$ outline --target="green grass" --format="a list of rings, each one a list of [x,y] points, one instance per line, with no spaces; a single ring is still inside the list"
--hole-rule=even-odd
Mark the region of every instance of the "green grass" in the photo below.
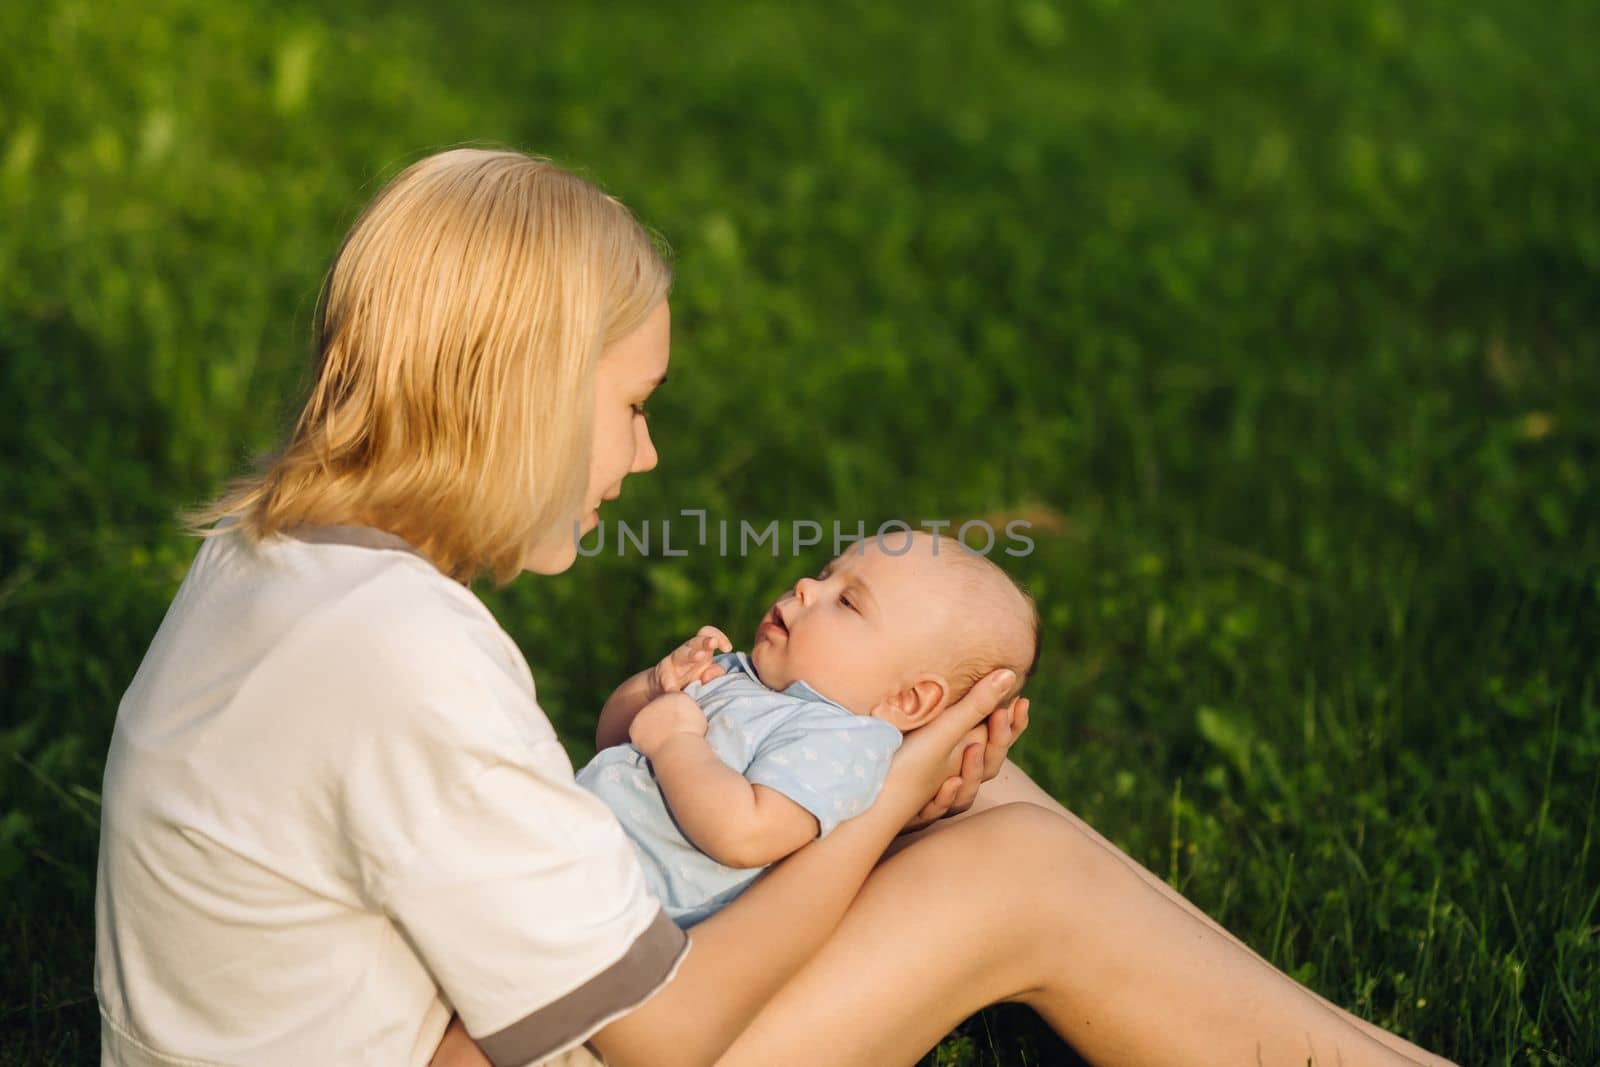
[[[1015,570],[1039,595],[1048,628],[1032,727],[1016,758],[1069,805],[1301,981],[1378,1022],[1465,1063],[1600,1063],[1600,453],[1600,65],[1600,7],[1580,2],[1072,3],[905,5],[459,5],[443,19],[424,3],[308,6],[154,0],[136,10],[68,1],[0,9],[0,456],[0,1064],[97,1062],[91,971],[96,792],[113,711],[195,549],[170,520],[282,431],[304,380],[309,313],[322,268],[364,197],[423,150],[473,140],[552,153],[615,191],[677,248],[674,379],[655,405],[661,469],[631,483],[620,513],[636,521],[699,506],[734,520],[958,517],[1033,510],[1062,518]],[[732,562],[701,554],[682,559],[594,559],[558,580],[526,580],[485,597],[524,648],[576,762],[587,757],[596,709],[610,687],[702,621],[748,635],[764,599],[815,558]],[[929,1057],[938,1064],[1059,1062],[1063,1051],[1026,1012],[1005,1008],[974,1019]]]

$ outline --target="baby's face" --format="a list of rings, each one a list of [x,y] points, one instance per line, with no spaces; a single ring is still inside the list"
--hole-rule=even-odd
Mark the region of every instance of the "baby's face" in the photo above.
[[[799,679],[858,715],[872,715],[881,701],[922,677],[914,668],[944,658],[940,635],[948,632],[952,598],[944,595],[948,571],[920,539],[904,556],[891,556],[874,540],[853,547],[829,564],[817,578],[802,578],[770,608],[757,630],[750,657],[764,685],[780,691]],[[960,550],[946,542],[941,551]]]

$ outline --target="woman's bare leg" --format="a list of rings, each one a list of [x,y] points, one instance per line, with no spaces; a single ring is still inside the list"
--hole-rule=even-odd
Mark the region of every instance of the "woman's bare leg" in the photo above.
[[[1129,857],[1085,822],[1064,807],[1020,769],[1008,760],[996,778],[985,784],[972,808],[968,811],[896,840],[885,855],[891,855],[919,839],[953,825],[982,811],[1009,803],[1030,803],[1046,809],[1065,819],[1133,870],[1140,878],[1208,927],[1266,964],[1265,960],[1163,880]],[[1396,1035],[1333,1004],[1311,990],[1296,983],[1297,987],[1324,1007],[1337,1013],[1353,1026],[1412,1060],[1430,1067],[1449,1067],[1451,1062],[1426,1051]]]
[[[912,842],[877,866],[835,934],[797,976],[766,1006],[720,1062],[725,1065],[860,1064],[869,1067],[913,1062],[960,1021],[987,1004],[1010,999],[1030,1005],[1089,1061],[1098,1065],[1307,1064],[1348,1067],[1411,1062],[1308,996],[1296,984],[1168,898],[1074,824],[1034,804],[1010,804],[977,812]]]

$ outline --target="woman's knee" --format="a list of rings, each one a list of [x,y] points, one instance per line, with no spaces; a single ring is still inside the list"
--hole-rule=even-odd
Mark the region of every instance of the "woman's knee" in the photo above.
[[[1063,959],[1097,960],[1108,951],[1103,924],[1133,888],[1127,868],[1077,824],[1038,804],[1021,801],[993,807],[967,820],[966,842],[958,851],[939,857],[943,865],[972,861],[991,948],[1006,959],[1005,980],[1011,986],[1001,998],[1030,1004],[1041,991],[1055,986]]]
[[[1019,863],[1072,860],[1094,862],[1097,858],[1094,854],[1103,851],[1079,826],[1050,809],[1028,801],[1016,801],[998,805],[969,820],[981,824],[991,847],[1001,850],[995,857]]]
[[[972,888],[1014,900],[1020,896],[1028,898],[1032,912],[1041,916],[1075,911],[1074,904],[1087,902],[1128,882],[1129,872],[1116,856],[1077,823],[1033,802],[1019,801],[994,806],[911,844],[890,861],[904,869],[941,872],[962,871],[979,883]]]
[[[1141,888],[1127,866],[1079,824],[1036,804],[1023,801],[997,806],[972,819],[975,832],[981,834],[981,857],[991,879],[1013,899],[1025,898],[1038,925],[1060,935],[1078,935],[1078,924],[1133,888]]]
[[[1011,923],[1023,920],[1030,936],[1053,931],[1059,916],[1074,909],[1069,905],[1115,872],[1101,871],[1106,855],[1075,823],[1033,803],[1017,802],[994,806],[910,845],[889,861],[917,881],[934,879],[972,900],[982,901],[1007,915]]]

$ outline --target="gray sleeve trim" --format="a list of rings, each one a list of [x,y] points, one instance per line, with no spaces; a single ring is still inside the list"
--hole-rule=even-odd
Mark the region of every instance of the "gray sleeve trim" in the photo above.
[[[660,910],[655,918],[617,961],[583,985],[498,1032],[474,1039],[496,1067],[517,1067],[537,1061],[577,1044],[609,1021],[634,1009],[672,978],[689,945],[688,937]]]

